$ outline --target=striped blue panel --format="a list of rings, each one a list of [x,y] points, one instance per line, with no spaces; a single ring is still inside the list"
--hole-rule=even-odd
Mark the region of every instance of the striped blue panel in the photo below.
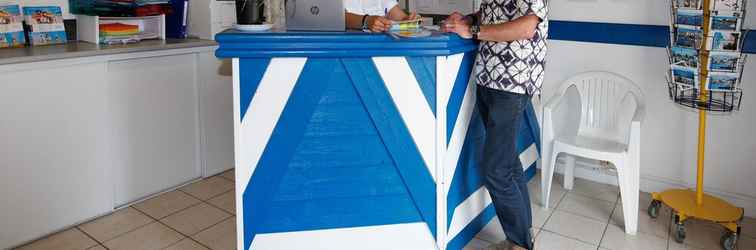
[[[385,142],[370,116],[367,107],[361,103],[370,101],[359,96],[353,83],[339,59],[309,59],[292,93],[243,196],[245,249],[249,247],[256,234],[391,224],[417,222],[424,220],[397,166],[395,158],[388,150],[395,144]],[[387,122],[402,124],[401,121],[392,120]],[[402,140],[412,140],[409,136]]]
[[[403,120],[373,62],[368,58],[351,58],[342,60],[357,92],[361,98],[385,145],[394,162],[395,166],[412,198],[415,206],[435,237],[436,233],[436,186],[408,130],[404,124]]]
[[[240,75],[240,113],[241,121],[244,117],[251,101],[262,78],[270,62],[270,58],[261,58],[257,59],[240,60],[239,65],[239,71],[245,73]]]
[[[461,107],[470,77],[473,71],[473,66],[475,58],[475,52],[465,53],[456,78],[455,80],[447,107],[447,146],[451,138],[457,118],[458,118]]]
[[[437,80],[436,73],[436,57],[406,57],[409,65],[414,75],[418,82],[427,102],[434,114],[436,113],[436,84]]]

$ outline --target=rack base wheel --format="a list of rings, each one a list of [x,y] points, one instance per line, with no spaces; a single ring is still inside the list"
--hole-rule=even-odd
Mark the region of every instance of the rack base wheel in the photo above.
[[[729,232],[725,232],[721,239],[721,244],[723,249],[726,250],[732,250],[736,249],[736,248],[738,237],[736,233],[731,232],[727,231]]]
[[[648,214],[651,218],[655,219],[658,218],[660,207],[661,209],[661,202],[658,200],[653,200],[650,204],[648,210]]]
[[[685,227],[683,223],[681,222],[675,224],[674,235],[675,241],[678,243],[682,244],[684,241],[686,237]]]

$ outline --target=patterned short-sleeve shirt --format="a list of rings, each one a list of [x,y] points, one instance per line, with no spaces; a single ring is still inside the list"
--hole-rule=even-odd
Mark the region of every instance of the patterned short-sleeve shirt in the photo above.
[[[483,0],[480,9],[481,24],[499,24],[514,20],[525,15],[534,14],[542,20],[538,25],[533,39],[505,42],[480,41],[479,52],[475,65],[476,79],[478,84],[489,88],[522,94],[533,95],[539,94],[543,82],[545,61],[547,46],[546,42],[548,30],[547,5],[546,0]]]

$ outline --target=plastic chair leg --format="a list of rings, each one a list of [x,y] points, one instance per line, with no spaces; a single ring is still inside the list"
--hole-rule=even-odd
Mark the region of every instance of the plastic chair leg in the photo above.
[[[541,200],[542,208],[547,211],[549,207],[550,194],[551,190],[551,184],[552,184],[555,167],[557,152],[549,153],[546,165],[543,166],[541,176],[541,187],[542,191]]]
[[[625,230],[626,234],[634,235],[637,233],[638,221],[639,188],[639,171],[638,166],[629,165],[626,161],[619,163],[615,163],[617,168],[620,193],[622,200],[622,206],[624,218]]]
[[[571,191],[574,185],[574,173],[576,157],[571,155],[565,155],[565,163],[564,176],[564,180],[563,184],[564,188]]]

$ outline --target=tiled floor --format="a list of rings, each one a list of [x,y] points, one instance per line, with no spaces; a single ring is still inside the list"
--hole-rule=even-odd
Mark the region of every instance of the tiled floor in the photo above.
[[[577,179],[572,190],[563,189],[561,176],[555,176],[550,199],[550,208],[544,211],[540,205],[540,176],[536,176],[529,184],[533,211],[536,246],[538,250],[576,250],[581,249],[606,250],[684,250],[721,250],[719,241],[724,229],[714,224],[692,220],[686,223],[686,239],[684,244],[676,243],[669,233],[672,225],[672,212],[667,208],[663,208],[657,220],[648,216],[646,210],[651,200],[649,193],[641,193],[639,208],[638,235],[632,236],[624,234],[624,224],[619,189],[615,186]],[[506,249],[505,238],[497,220],[493,220],[464,250],[493,250]],[[742,233],[739,243],[739,250],[756,250],[756,219],[746,218],[742,225]]]
[[[28,244],[17,249],[54,249],[58,250],[75,249],[172,249],[179,250],[210,249],[219,250],[235,248],[235,212],[233,170],[222,174],[191,184],[105,216]],[[650,200],[649,194],[642,193],[639,215],[639,233],[635,236],[625,235],[624,225],[618,187],[577,179],[572,191],[563,190],[561,178],[555,178],[550,202],[551,208],[543,211],[540,206],[540,177],[536,176],[530,185],[536,243],[539,250],[576,250],[580,249],[623,250],[635,249],[641,250],[667,249],[718,250],[722,229],[709,223],[690,221],[687,225],[687,238],[685,244],[678,244],[670,237],[671,211],[663,209],[658,220],[651,219],[645,212]],[[501,243],[505,238],[497,220],[493,220],[464,250],[484,250],[506,249]],[[743,232],[739,250],[756,250],[756,219],[748,218],[743,222]]]
[[[72,228],[17,248],[23,250],[45,250],[126,249],[130,250],[143,249],[204,250],[210,249],[217,250],[235,249],[236,230],[235,225],[234,177],[233,170],[202,180],[142,202]]]

